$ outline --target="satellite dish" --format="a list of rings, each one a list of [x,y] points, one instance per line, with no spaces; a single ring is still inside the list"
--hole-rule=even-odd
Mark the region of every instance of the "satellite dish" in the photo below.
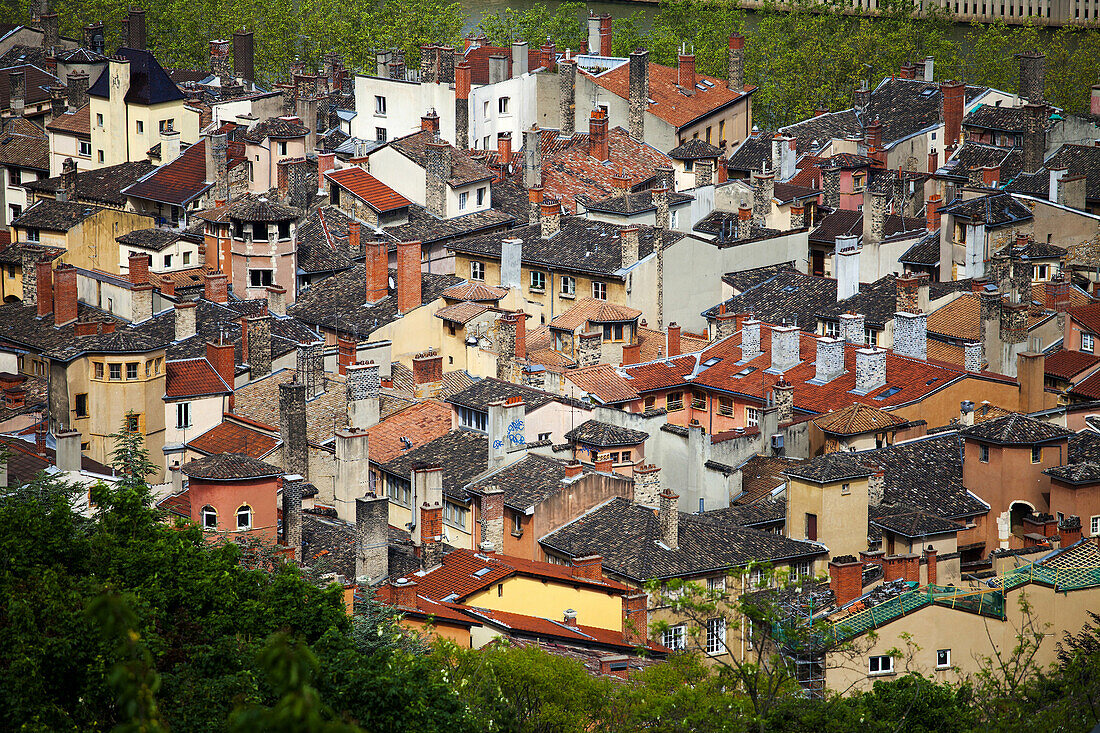
[[[394,278],[390,275],[388,278],[388,285],[389,289],[396,289],[396,284]]]

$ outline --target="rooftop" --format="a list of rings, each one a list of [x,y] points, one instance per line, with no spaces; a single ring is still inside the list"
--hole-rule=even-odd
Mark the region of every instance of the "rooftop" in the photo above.
[[[274,477],[282,475],[282,469],[246,455],[234,453],[224,453],[193,460],[182,466],[183,472],[192,479],[219,481],[243,480]]]
[[[602,422],[591,418],[563,435],[567,440],[602,447],[631,446],[641,444],[649,438],[648,433]]]
[[[1073,435],[1073,431],[1018,413],[1012,413],[1006,416],[981,422],[964,429],[961,433],[964,437],[992,443],[1007,445],[1027,445],[1062,440]]]

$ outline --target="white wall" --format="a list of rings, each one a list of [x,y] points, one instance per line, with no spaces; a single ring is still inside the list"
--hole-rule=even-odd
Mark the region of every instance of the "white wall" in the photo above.
[[[537,117],[536,77],[528,72],[520,77],[509,79],[494,85],[477,86],[471,90],[470,103],[470,147],[478,149],[486,149],[485,138],[488,137],[488,149],[495,149],[497,145],[497,133],[510,132],[512,136],[512,149],[517,152],[522,146],[522,132],[535,124]],[[498,101],[500,97],[509,97],[509,111],[507,115],[500,115]],[[453,143],[453,135],[444,137]],[[488,115],[484,113],[488,101]]]
[[[426,178],[424,170],[418,165],[392,147],[387,146],[370,153],[368,170],[372,175],[414,203],[424,206],[426,202]]]

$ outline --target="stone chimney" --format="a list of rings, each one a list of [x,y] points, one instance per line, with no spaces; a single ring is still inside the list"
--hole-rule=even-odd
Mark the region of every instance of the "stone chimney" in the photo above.
[[[528,72],[528,45],[526,41],[522,40],[512,41],[511,47],[512,57],[512,77],[519,77]]]
[[[793,419],[794,407],[794,385],[788,382],[781,376],[778,382],[773,385],[772,395],[773,399],[773,403],[776,409],[776,416],[779,423],[785,423],[789,422]]]
[[[472,81],[470,64],[463,59],[455,68],[455,133],[456,147],[462,150],[469,149],[469,99]],[[429,154],[429,167],[433,161]],[[448,156],[448,167],[450,162]]]
[[[576,106],[575,102],[576,88],[576,76],[577,64],[575,60],[569,59],[562,59],[558,65],[559,84],[560,88],[559,99],[560,137],[572,137],[575,132],[575,124]]]
[[[526,453],[525,402],[518,396],[490,403],[488,419],[489,425],[489,469],[495,469],[508,465]]]
[[[56,444],[55,460],[57,469],[63,472],[80,472],[82,465],[81,440],[82,434],[76,430],[60,430],[55,434]]]
[[[637,141],[644,141],[644,131],[645,115],[648,109],[649,89],[649,65],[648,50],[638,50],[630,54],[629,63],[629,135]]]
[[[131,302],[132,306],[131,321],[134,323],[142,322],[152,317],[153,313],[153,298],[155,286],[149,284],[133,285],[131,291]]]
[[[727,74],[728,86],[730,90],[740,92],[744,89],[744,37],[737,32],[728,37],[728,55]]]
[[[825,207],[834,210],[840,209],[840,170],[837,165],[833,164],[822,169],[823,203]]]
[[[160,161],[161,165],[166,165],[176,160],[180,154],[180,133],[168,127],[160,132]]]
[[[283,537],[283,545],[293,550],[293,560],[302,562],[302,485],[304,481],[300,476],[291,475],[282,477],[280,481],[281,487],[281,493]]]
[[[255,379],[271,374],[272,361],[271,317],[267,313],[246,318],[245,324],[247,332],[248,358],[251,379]]]
[[[388,497],[384,495],[378,496],[367,496],[357,497],[355,501],[356,548],[356,581],[361,585],[372,585],[389,576],[389,516]]]
[[[426,176],[426,207],[429,212],[439,218],[443,219],[447,218],[447,182],[451,175],[451,164],[450,147],[447,143],[439,141],[428,142],[427,149]]]
[[[227,39],[216,39],[211,41],[209,45],[210,61],[210,69],[212,74],[222,80],[223,84],[233,78],[231,67],[231,41]]]
[[[524,187],[530,189],[542,187],[541,135],[537,127],[524,131]]]
[[[346,368],[346,379],[345,383],[347,403],[348,420],[350,427],[358,429],[367,429],[378,423],[380,418],[380,374],[379,365],[371,361],[363,363],[351,363]]]
[[[833,592],[837,606],[843,606],[863,595],[863,564],[853,556],[847,555],[837,557],[829,562],[830,588]]]
[[[254,81],[255,77],[254,62],[254,39],[252,31],[242,29],[235,32],[233,36],[233,65],[235,77],[248,81]]]
[[[863,222],[863,248],[876,247],[880,244],[885,236],[885,224],[889,199],[889,193],[881,190],[872,190],[869,185],[864,193]]]
[[[283,448],[283,467],[285,472],[297,474],[309,479],[308,443],[306,429],[306,384],[295,381],[279,385],[279,412],[280,432]]]
[[[591,114],[590,119],[589,144],[589,155],[597,160],[609,161],[608,121],[607,114],[603,109],[594,109]]]
[[[528,188],[529,202],[529,217],[528,222],[532,225],[541,223],[541,205],[543,197],[543,192],[541,187]]]
[[[21,117],[24,111],[26,95],[25,74],[22,69],[9,72],[9,110],[13,117]]]
[[[969,372],[978,372],[982,370],[983,364],[983,342],[966,342],[964,345],[964,368]]]
[[[421,267],[422,257],[421,242],[417,240],[397,242],[397,288],[398,310],[400,314],[405,314],[422,305],[422,272]]]
[[[577,346],[575,357],[580,367],[591,366],[600,363],[602,356],[601,346],[602,344],[602,332],[593,330],[579,333],[577,336]]]
[[[541,226],[541,235],[543,239],[548,239],[557,234],[560,229],[560,224],[561,210],[560,203],[556,198],[544,197],[540,206],[541,208],[540,222]]]
[[[438,397],[442,389],[443,367],[443,355],[434,349],[416,354],[413,359],[414,398],[420,400]]]
[[[55,283],[53,296],[54,300],[54,326],[63,326],[76,321],[78,305],[77,272],[73,265],[59,264],[54,272]]]
[[[1025,172],[1031,173],[1038,172],[1042,167],[1044,162],[1046,133],[1045,126],[1047,115],[1046,106],[1028,103],[1024,105],[1025,129],[1023,144],[1023,168]]]
[[[860,281],[860,259],[861,253],[858,238],[854,236],[836,237],[836,247],[835,266],[837,285],[837,301],[841,302],[859,293]]]
[[[853,392],[857,394],[866,394],[886,384],[886,351],[874,347],[857,349],[856,354],[856,384]]]
[[[370,485],[369,446],[368,435],[366,431],[353,428],[337,430],[335,436],[335,450],[336,472],[334,488],[334,501],[338,516],[346,521],[351,521],[356,512],[356,498],[364,493]]]
[[[839,315],[841,338],[847,343],[862,345],[866,342],[865,318],[863,314],[848,312]]]
[[[174,329],[174,341],[179,342],[196,335],[196,309],[197,305],[195,301],[183,301],[175,304]]]
[[[638,504],[650,507],[660,507],[661,484],[660,468],[652,464],[640,464],[633,467],[633,501]]]
[[[770,214],[774,195],[774,174],[767,170],[763,169],[759,172],[752,172],[753,210],[753,219],[758,226],[766,226],[766,216]]]
[[[228,180],[228,139],[226,133],[216,133],[206,136],[205,151],[206,181],[214,184],[208,195],[216,201],[228,201],[229,197]]]
[[[636,264],[639,258],[639,228],[636,224],[620,229],[621,250],[622,250],[621,260],[622,268],[626,269]]]
[[[481,545],[487,545],[482,549],[487,550],[491,547],[493,552],[504,553],[504,492],[497,486],[486,486],[481,491],[480,511],[481,537]]]
[[[54,56],[53,51],[60,47],[59,15],[54,12],[45,12],[41,14],[41,24],[44,35],[43,44],[50,56]]]
[[[706,159],[700,159],[695,161],[695,168],[696,188],[714,185],[714,161]]]
[[[777,372],[784,372],[799,363],[800,354],[799,336],[800,332],[797,326],[776,326],[772,328],[771,343],[771,370]]]
[[[741,361],[746,362],[756,358],[761,355],[761,321],[749,317],[742,325],[741,353],[742,351]]]
[[[821,337],[817,339],[814,383],[826,384],[844,373],[844,342],[841,338]]]
[[[1038,105],[1043,103],[1044,97],[1045,69],[1045,55],[1036,51],[1029,50],[1016,55],[1019,62],[1019,96],[1028,102]]]
[[[88,103],[88,97],[87,93],[89,84],[88,74],[82,71],[72,71],[67,74],[66,87],[69,108],[74,111],[81,108]]]
[[[651,189],[651,200],[655,207],[655,226],[660,230],[668,229],[670,221],[669,210],[668,188],[663,183],[659,183]]]
[[[895,313],[894,322],[894,344],[893,348],[895,353],[921,360],[927,360],[927,315],[922,312],[899,312]]]
[[[679,496],[670,489],[665,489],[659,496],[659,503],[658,516],[662,543],[670,549],[674,550],[678,549],[678,502]]]
[[[694,95],[695,91],[696,78],[695,67],[695,57],[693,53],[685,53],[682,47],[681,53],[678,56],[678,72],[677,83],[680,91],[690,97]]]

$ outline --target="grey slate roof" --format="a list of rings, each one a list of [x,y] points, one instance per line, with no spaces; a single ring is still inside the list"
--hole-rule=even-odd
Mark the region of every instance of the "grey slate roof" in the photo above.
[[[924,512],[950,519],[955,519],[983,514],[988,510],[988,506],[967,491],[962,484],[962,466],[960,438],[957,432],[946,432],[935,436],[850,455],[863,457],[867,462],[877,466],[884,472],[885,485],[882,504],[886,506],[901,507]]]
[[[653,509],[635,504],[626,499],[616,498],[592,510],[540,540],[543,547],[573,557],[600,554],[603,558],[604,569],[637,582],[654,579],[690,576],[744,566],[752,562],[774,563],[812,558],[826,552],[822,546],[716,520],[705,516],[680,512],[678,516],[678,549],[668,549],[661,543],[662,535],[657,514]]]
[[[921,511],[908,511],[894,512],[890,507],[871,507],[870,523],[883,529],[908,538],[920,538],[933,535],[950,533],[962,531],[965,527],[960,523]]]
[[[726,311],[730,313],[751,313],[757,318],[769,323],[791,323],[805,329],[816,330],[817,313],[836,301],[837,285],[835,280],[807,275],[790,267],[777,269],[771,272],[764,268],[758,271],[761,278],[754,282],[748,278],[742,278],[738,284],[745,286],[742,293],[725,301]],[[716,318],[720,309],[720,304],[707,309],[703,315],[710,320]]]
[[[67,232],[100,210],[96,207],[76,202],[62,202],[44,198],[29,208],[20,216],[12,221],[13,226],[29,228],[36,228],[59,232]]]
[[[566,462],[534,453],[530,453],[522,459],[498,471],[487,476],[479,482],[478,486],[496,486],[504,492],[504,504],[517,511],[524,512],[560,492],[566,485]]]
[[[306,218],[299,222],[296,232],[297,262],[298,268],[305,273],[336,272],[348,269],[354,265],[348,242],[348,231],[349,217],[334,206],[311,211]]]
[[[181,239],[202,242],[201,235],[197,237],[190,236],[185,232],[156,228],[134,230],[116,238],[119,243],[152,251],[159,252]]]
[[[645,441],[649,437],[647,433],[599,421],[591,418],[563,435],[567,440],[580,442],[601,447],[628,446],[636,445]]]
[[[923,266],[937,266],[940,260],[940,244],[939,231],[928,233],[914,244],[900,256],[898,261],[904,264]]]
[[[1085,429],[1075,434],[1069,438],[1068,461],[1072,463],[1085,462],[1100,463],[1100,433],[1090,429]]]
[[[523,385],[488,377],[477,381],[465,389],[451,396],[447,402],[477,410],[487,412],[491,403],[513,397],[521,397],[525,404],[525,412],[530,412],[554,401],[561,401],[565,399],[554,394]]]
[[[699,138],[690,138],[668,152],[669,157],[679,160],[712,159],[721,157],[722,153],[721,149]]]
[[[408,451],[398,458],[380,466],[386,472],[410,481],[413,468],[420,464],[435,464],[443,467],[443,494],[461,501],[466,501],[469,495],[465,488],[478,476],[487,470],[489,443],[486,435],[460,429],[456,429],[423,445]]]
[[[266,138],[285,139],[308,136],[309,130],[305,126],[292,120],[280,118],[269,118],[254,125],[241,135],[242,140],[259,143]]]
[[[824,483],[864,477],[871,475],[875,472],[875,468],[869,465],[862,454],[842,452],[835,452],[816,457],[805,463],[789,467],[785,472],[789,476],[819,483]]]
[[[994,193],[965,200],[957,200],[941,208],[941,211],[972,221],[981,221],[987,226],[998,227],[1032,219],[1030,210],[1007,193]]]
[[[79,171],[76,175],[76,200],[89,201],[120,207],[126,205],[126,196],[120,192],[155,169],[154,165],[145,159],[84,171]],[[60,176],[28,182],[25,186],[28,190],[55,194],[61,183]]]
[[[1100,463],[1090,462],[1073,463],[1044,470],[1044,473],[1063,482],[1073,484],[1091,484],[1100,482]]]
[[[1046,442],[1063,439],[1073,435],[1073,431],[1018,413],[1013,413],[1006,416],[981,422],[960,431],[964,437],[992,443],[1010,445],[1022,445]]]
[[[192,479],[198,479],[222,481],[252,479],[278,476],[283,473],[282,469],[246,455],[237,453],[224,453],[193,460],[182,466],[183,472]]]
[[[632,192],[629,196],[615,195],[600,200],[583,200],[584,206],[589,210],[622,215],[631,215],[656,210],[656,206],[653,202],[651,190]],[[692,196],[683,193],[669,191],[667,195],[669,206],[674,206],[693,200]]]
[[[1086,200],[1092,201],[1100,198],[1100,147],[1092,145],[1065,144],[1047,159],[1042,169],[1033,174],[1022,173],[1005,188],[1009,191],[1034,195],[1049,199],[1049,169],[1068,167],[1068,176],[1086,175]]]

